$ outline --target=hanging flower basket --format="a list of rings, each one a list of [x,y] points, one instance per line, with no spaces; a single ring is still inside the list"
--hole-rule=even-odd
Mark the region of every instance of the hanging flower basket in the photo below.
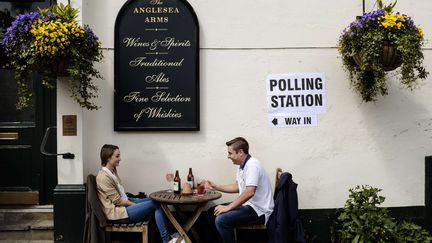
[[[399,67],[402,63],[401,56],[400,52],[397,49],[396,45],[386,41],[385,40],[382,46],[382,52],[380,56],[380,60],[384,71],[392,71]],[[358,66],[362,66],[363,62],[362,57],[362,52],[360,51],[353,56],[353,58],[355,62]]]
[[[424,35],[421,27],[415,25],[413,20],[409,16],[393,12],[394,3],[384,7],[381,0],[377,1],[379,9],[371,12],[365,13],[354,21],[344,30],[339,39],[338,50],[341,55],[344,67],[348,73],[352,87],[359,93],[365,102],[375,101],[378,95],[387,95],[386,72],[394,70],[400,67],[398,70],[402,86],[412,90],[414,88],[418,86],[418,79],[425,79],[428,73],[423,66],[423,57],[422,47],[424,43]]]
[[[100,74],[94,67],[94,63],[100,61],[103,57],[101,49],[101,44],[97,37],[89,27],[80,25],[76,20],[79,11],[68,5],[61,4],[33,12],[24,13],[16,16],[10,27],[6,31],[2,44],[9,59],[8,66],[15,69],[15,79],[18,84],[18,100],[16,104],[16,109],[22,109],[28,106],[28,102],[33,94],[30,76],[34,71],[42,75],[42,84],[49,88],[53,88],[58,76],[69,76],[69,86],[72,98],[83,107],[91,110],[99,108],[91,101],[97,97],[97,89],[93,79],[100,78]]]
[[[57,62],[53,62],[50,66],[44,66],[37,63],[33,64],[33,69],[38,73],[43,76],[46,75],[51,75],[57,77],[66,77],[70,76],[68,70],[70,66],[70,62],[64,59],[62,59]]]

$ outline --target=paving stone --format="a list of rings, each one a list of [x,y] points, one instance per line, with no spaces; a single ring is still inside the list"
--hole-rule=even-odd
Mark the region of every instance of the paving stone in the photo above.
[[[0,243],[9,242],[13,243],[14,242],[20,243],[29,242],[41,243],[54,241],[53,209],[51,205],[47,206],[14,207],[6,207],[2,206],[0,209]]]

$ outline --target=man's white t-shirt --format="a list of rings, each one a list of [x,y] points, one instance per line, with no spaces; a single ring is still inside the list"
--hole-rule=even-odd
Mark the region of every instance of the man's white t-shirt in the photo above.
[[[250,205],[254,210],[258,216],[265,215],[265,223],[266,223],[274,208],[274,204],[271,185],[270,181],[266,172],[258,160],[251,156],[247,161],[243,169],[239,166],[236,177],[237,182],[239,189],[240,195],[246,188],[246,186],[256,186],[256,191],[253,197],[248,200],[242,205]]]

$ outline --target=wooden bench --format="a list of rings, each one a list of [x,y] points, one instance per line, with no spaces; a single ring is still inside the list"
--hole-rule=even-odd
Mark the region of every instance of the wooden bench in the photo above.
[[[257,229],[264,230],[266,229],[266,225],[264,224],[257,224],[255,225],[250,225],[240,226],[236,227],[234,232],[235,234],[236,242],[237,240],[237,230],[253,230]],[[276,171],[275,181],[275,185],[274,189],[276,189],[277,186],[279,181],[282,174],[283,173],[281,168],[277,168]]]

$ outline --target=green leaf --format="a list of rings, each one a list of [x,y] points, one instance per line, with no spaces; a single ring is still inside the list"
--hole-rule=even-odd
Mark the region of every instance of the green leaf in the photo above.
[[[360,236],[361,235],[356,235],[356,236],[352,241],[352,243],[358,243]]]

